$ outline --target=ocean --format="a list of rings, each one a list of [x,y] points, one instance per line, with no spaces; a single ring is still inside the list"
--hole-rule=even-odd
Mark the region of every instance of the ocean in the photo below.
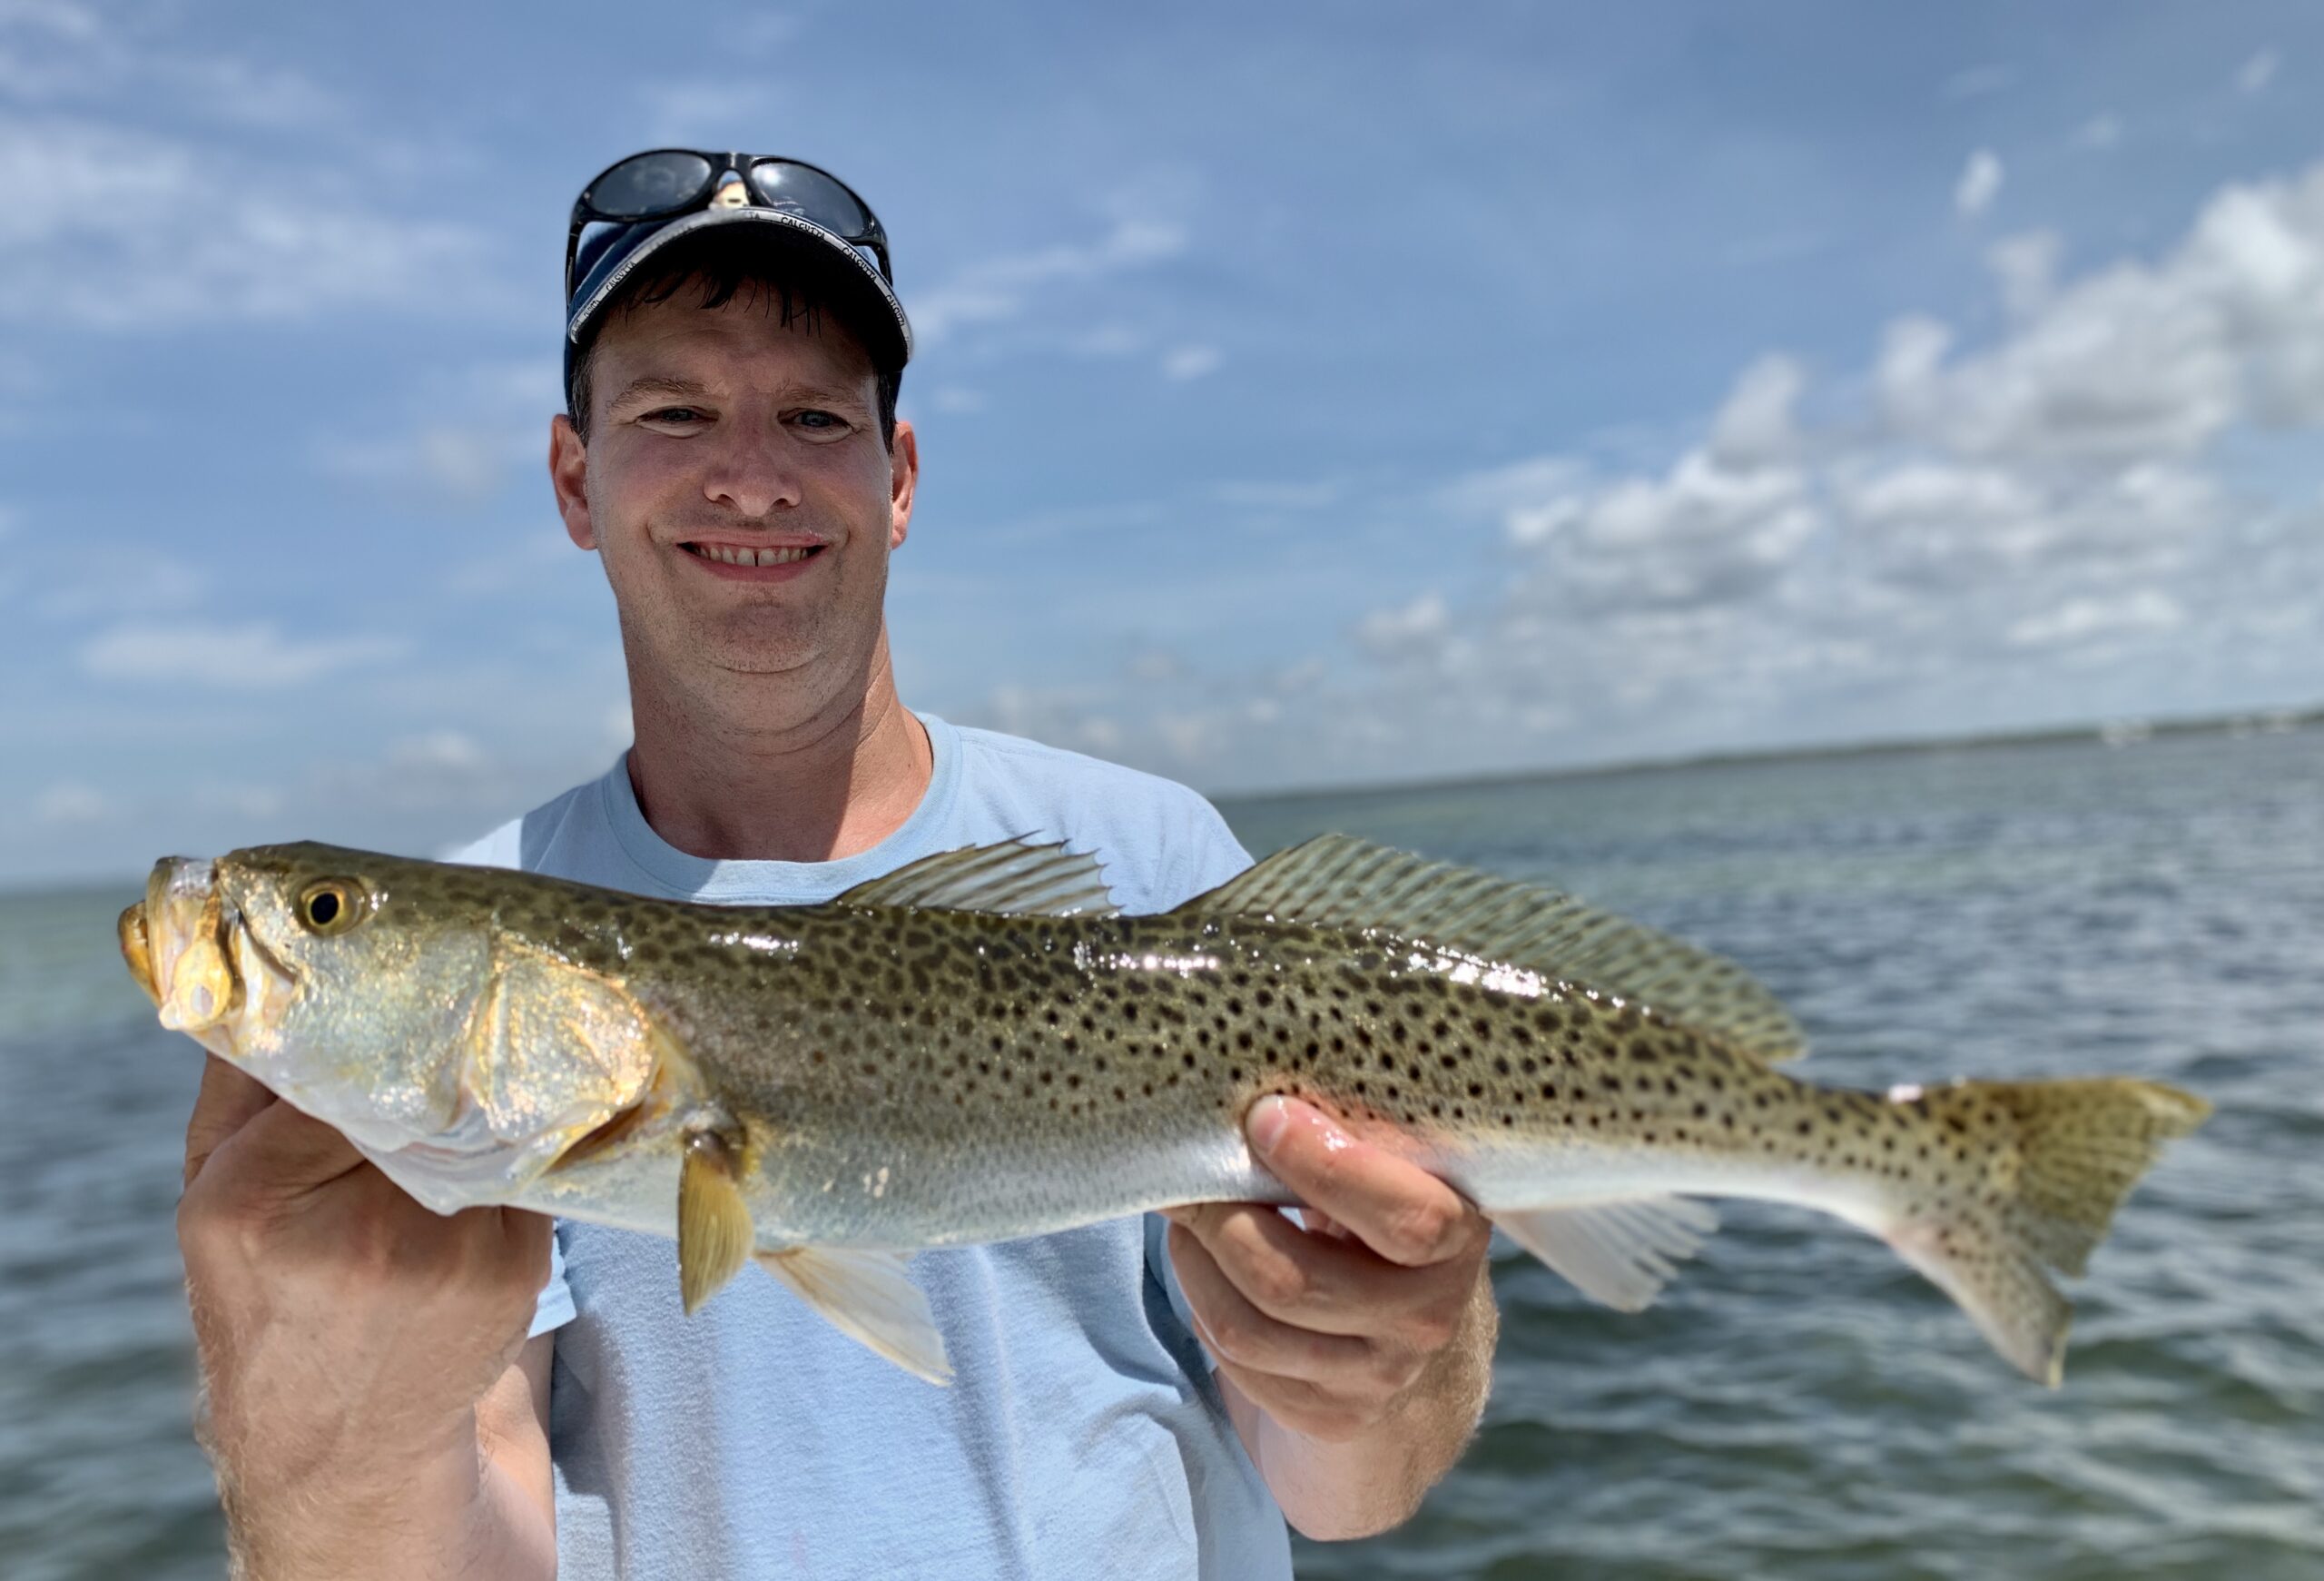
[[[2324,1576],[2324,729],[1874,753],[1246,802],[1223,807],[1255,854],[1334,828],[1568,889],[1745,963],[1791,1005],[1813,1040],[1803,1074],[1845,1085],[2095,1072],[2148,1075],[2193,1088],[2219,1108],[2135,1192],[2083,1282],[2063,1391],[2031,1386],[1989,1352],[1965,1319],[1876,1242],[1808,1212],[1727,1202],[1722,1230],[1644,1315],[1600,1310],[1513,1251],[1494,1267],[1504,1321],[1492,1398],[1481,1436],[1412,1523],[1372,1541],[1297,1547],[1302,1578],[1539,1581],[2311,1580]],[[199,1051],[160,1029],[117,961],[112,923],[137,885],[0,894],[0,1073],[11,1112],[0,1125],[0,1573],[13,1581],[217,1576],[223,1563],[213,1492],[190,1434],[191,1350],[172,1230],[181,1142]]]

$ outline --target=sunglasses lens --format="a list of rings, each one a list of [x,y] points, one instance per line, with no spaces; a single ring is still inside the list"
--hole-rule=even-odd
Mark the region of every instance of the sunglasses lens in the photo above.
[[[769,159],[757,162],[751,169],[751,181],[760,199],[770,206],[797,214],[849,239],[869,232],[871,220],[862,205],[839,183],[818,172],[785,161]]]
[[[698,154],[675,150],[639,154],[611,168],[593,184],[586,195],[590,204],[608,218],[630,220],[655,217],[685,206],[701,193],[711,173],[711,162]]]

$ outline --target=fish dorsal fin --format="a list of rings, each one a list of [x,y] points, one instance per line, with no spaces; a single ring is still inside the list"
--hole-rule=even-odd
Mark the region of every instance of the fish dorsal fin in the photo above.
[[[1738,1052],[1773,1062],[1804,1052],[1804,1034],[1777,1000],[1734,963],[1551,890],[1493,876],[1334,833],[1269,856],[1235,879],[1179,906],[1178,914],[1257,916],[1331,928],[1377,929],[1636,1001],[1669,1018],[1713,1033]]]
[[[965,847],[923,858],[836,895],[835,904],[1046,915],[1111,916],[1118,914],[1094,854],[1068,852],[1062,843],[1038,844],[1019,838],[990,845]]]

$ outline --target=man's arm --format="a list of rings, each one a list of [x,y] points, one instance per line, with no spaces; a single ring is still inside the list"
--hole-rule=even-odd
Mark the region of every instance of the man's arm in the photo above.
[[[275,1100],[251,1079],[212,1057],[189,1126],[179,1232],[204,1388],[202,1437],[217,1472],[236,1576],[245,1581],[302,1581],[308,1577],[554,1577],[556,1558],[546,1421],[550,1338],[525,1339],[549,1263],[549,1220],[530,1213],[479,1208],[444,1219],[419,1206],[364,1161],[336,1131]]]
[[[1171,1210],[1170,1252],[1199,1333],[1216,1359],[1229,1417],[1287,1519],[1311,1538],[1347,1538],[1381,1532],[1405,1520],[1464,1448],[1486,1399],[1497,1320],[1486,1265],[1491,1225],[1443,1181],[1381,1149],[1354,1141],[1310,1104],[1269,1099],[1254,1107],[1249,1133],[1258,1159],[1314,1210],[1304,1230],[1268,1205],[1211,1203]]]

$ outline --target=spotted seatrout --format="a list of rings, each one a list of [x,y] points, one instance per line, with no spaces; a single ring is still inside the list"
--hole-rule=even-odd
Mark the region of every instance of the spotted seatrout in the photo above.
[[[1334,835],[1294,848],[1165,915],[1117,916],[1092,858],[1010,843],[931,857],[818,906],[734,908],[665,903],[533,876],[296,844],[162,863],[120,924],[123,954],[171,1025],[347,1135],[409,1193],[438,1211],[500,1202],[675,1237],[689,1311],[754,1259],[848,1332],[926,1378],[947,1377],[942,1343],[903,1267],[911,1250],[1028,1236],[1196,1200],[1287,1200],[1246,1149],[1241,1118],[1262,1094],[1298,1094],[1452,1182],[1517,1241],[1596,1299],[1642,1308],[1714,1225],[1699,1198],[1746,1197],[1812,1206],[1879,1236],[1955,1299],[2006,1359],[2054,1385],[2071,1309],[2043,1270],[2080,1273],[2116,1206],[2167,1141],[2200,1124],[2209,1106],[2176,1089],[2129,1078],[1957,1083],[1868,1092],[1811,1086],[1776,1068],[1802,1041],[1782,1007],[1733,964],[1562,896]]]

